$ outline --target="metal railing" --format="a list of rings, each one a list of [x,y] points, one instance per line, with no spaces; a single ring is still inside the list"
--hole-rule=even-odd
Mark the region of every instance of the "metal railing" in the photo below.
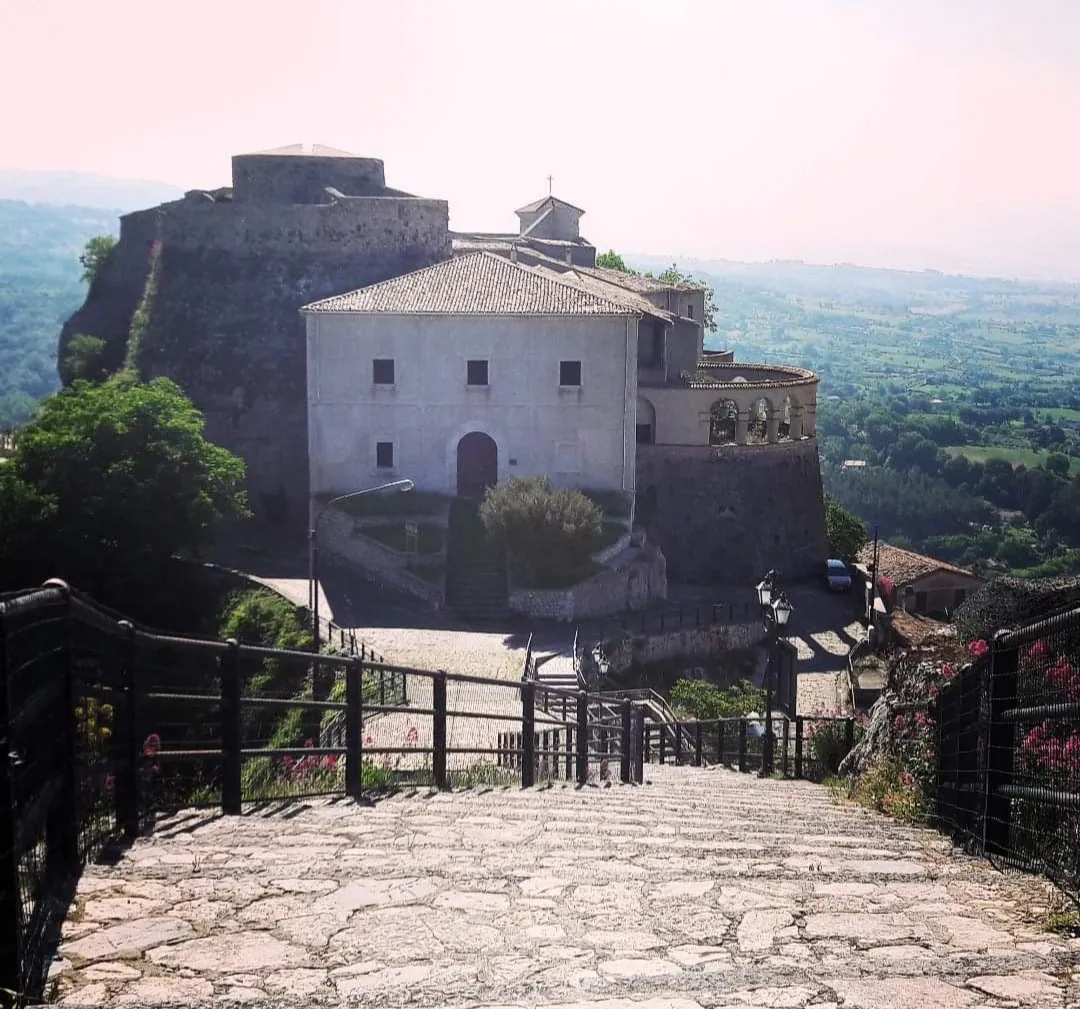
[[[0,964],[0,988],[36,998],[82,865],[115,844],[128,842],[152,824],[157,813],[195,806],[219,807],[225,814],[239,814],[244,804],[320,795],[358,796],[381,788],[422,784],[437,788],[482,784],[532,784],[564,775],[567,760],[579,785],[598,777],[640,782],[644,713],[629,700],[616,703],[535,683],[408,668],[353,656],[320,655],[316,677],[314,654],[157,633],[125,621],[60,583],[0,599]],[[343,739],[326,746],[324,732],[328,719],[344,723]],[[386,695],[379,685],[400,681],[408,705]]]
[[[970,853],[985,855],[1002,867],[1041,872],[1076,899],[1080,896],[1080,609],[1072,609],[1010,632],[996,634],[985,653],[941,688],[937,706],[938,738],[935,815],[937,823]]]

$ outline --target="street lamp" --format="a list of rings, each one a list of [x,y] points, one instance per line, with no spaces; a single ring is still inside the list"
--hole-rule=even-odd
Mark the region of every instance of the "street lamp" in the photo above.
[[[769,653],[765,678],[765,733],[761,777],[772,775],[774,763],[774,738],[772,717],[773,701],[773,678],[777,655],[779,636],[783,628],[787,626],[794,609],[782,589],[777,586],[778,577],[775,570],[770,570],[756,588],[764,627],[769,635]]]
[[[317,515],[313,517],[309,531],[309,597],[311,605],[313,649],[316,655],[319,651],[320,638],[319,629],[319,587],[317,573],[318,552],[317,537],[319,525],[331,507],[340,502],[365,495],[391,491],[406,492],[414,490],[415,484],[411,479],[402,479],[374,487],[339,495],[328,501]]]

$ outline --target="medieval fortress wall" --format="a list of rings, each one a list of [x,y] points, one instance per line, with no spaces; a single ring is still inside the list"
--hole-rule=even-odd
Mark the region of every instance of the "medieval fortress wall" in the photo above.
[[[65,324],[60,340],[60,355],[74,334],[85,333],[105,338],[117,366],[129,351],[133,319],[141,299],[146,299],[148,325],[140,337],[135,364],[143,377],[166,375],[178,382],[206,415],[207,436],[245,458],[252,504],[262,515],[300,520],[307,506],[307,430],[304,325],[298,310],[308,302],[415,270],[451,257],[447,202],[418,198],[386,188],[381,160],[275,154],[234,157],[232,189],[190,192],[182,199],[123,217],[119,244],[91,286],[85,305]]]

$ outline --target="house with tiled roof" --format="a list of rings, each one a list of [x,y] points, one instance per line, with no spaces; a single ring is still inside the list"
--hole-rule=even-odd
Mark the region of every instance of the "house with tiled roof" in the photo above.
[[[888,609],[901,609],[909,613],[937,616],[950,616],[964,600],[982,586],[983,578],[968,570],[938,559],[880,541],[877,545],[876,575],[879,593]],[[874,573],[874,545],[866,544],[858,554],[857,565],[868,577]]]
[[[632,492],[635,482],[636,339],[640,308],[625,298],[608,297],[603,289],[568,282],[555,274],[532,269],[486,251],[478,251],[306,306],[310,482],[313,494],[334,494],[405,476],[423,490],[471,496],[514,475],[546,475],[557,485]]]

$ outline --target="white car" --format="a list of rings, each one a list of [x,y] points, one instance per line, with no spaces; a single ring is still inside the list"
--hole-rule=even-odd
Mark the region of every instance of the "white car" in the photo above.
[[[827,559],[825,567],[825,578],[828,588],[835,592],[848,592],[852,590],[852,578],[847,566],[841,559]]]

